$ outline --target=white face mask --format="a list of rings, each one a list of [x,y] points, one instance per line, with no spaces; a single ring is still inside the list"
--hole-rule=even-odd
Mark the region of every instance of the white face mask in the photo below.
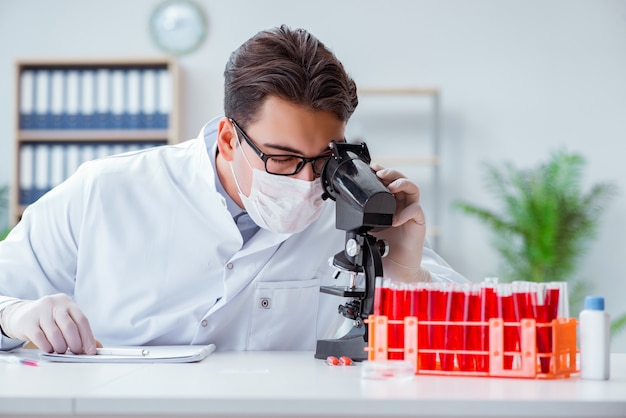
[[[259,227],[278,233],[296,233],[302,231],[317,219],[322,211],[324,202],[321,198],[323,191],[320,180],[308,181],[297,179],[286,176],[272,175],[263,170],[259,170],[252,167],[241,149],[244,158],[252,170],[252,181],[250,194],[247,198],[241,190],[231,163],[230,165],[244,208],[252,219]]]

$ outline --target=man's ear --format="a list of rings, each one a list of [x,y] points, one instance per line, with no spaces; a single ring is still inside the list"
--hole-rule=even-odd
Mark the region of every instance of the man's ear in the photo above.
[[[217,145],[220,155],[227,161],[232,161],[234,157],[234,153],[237,146],[237,137],[235,133],[235,128],[228,118],[224,117],[218,122],[217,137]]]

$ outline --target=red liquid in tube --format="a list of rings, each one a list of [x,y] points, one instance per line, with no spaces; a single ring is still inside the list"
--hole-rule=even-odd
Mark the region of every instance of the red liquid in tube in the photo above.
[[[396,320],[404,320],[406,315],[407,297],[407,290],[399,287],[393,287],[391,293],[392,300],[391,314],[389,315],[389,319]],[[404,348],[404,328],[403,324],[389,324],[389,348]],[[389,352],[388,359],[400,360],[404,359],[404,353],[400,352]]]
[[[498,294],[497,299],[497,309],[498,307],[497,317],[501,318],[504,323],[508,323],[515,322],[515,318],[513,296],[504,291],[504,295]],[[503,335],[504,339],[503,344],[504,352],[512,352],[516,350],[519,343],[519,338],[516,327],[509,325],[504,325]],[[504,368],[509,370],[512,369],[514,356],[510,354],[505,354],[503,358]]]
[[[484,284],[481,289],[480,302],[481,302],[480,313],[480,321],[488,323],[491,318],[495,317],[496,298],[495,289],[492,285]],[[480,350],[485,353],[477,356],[477,370],[483,372],[489,372],[489,328],[487,324],[480,327]]]
[[[481,309],[480,298],[480,290],[475,284],[465,290],[463,317],[463,322],[469,322],[462,327],[462,350],[475,351],[480,350],[480,342],[481,330],[480,326],[469,323],[480,321],[480,313]],[[462,354],[458,356],[459,368],[463,371],[476,371],[476,362],[477,356],[474,354]]]
[[[465,293],[458,286],[454,286],[444,291],[444,297],[446,300],[446,321],[455,322],[459,322],[463,320],[463,315],[465,299]],[[445,324],[445,333],[444,350],[458,351],[462,349],[462,325],[458,324]],[[441,364],[442,370],[449,371],[454,370],[456,353],[445,353],[441,355]]]
[[[433,289],[430,288],[430,285],[425,285],[418,288],[418,321],[430,321],[432,318],[432,312],[435,304]],[[427,325],[422,322],[418,322],[418,349],[434,349],[434,332],[433,325]],[[419,364],[419,369],[430,370],[434,370],[436,366],[436,354],[420,352],[418,356]]]

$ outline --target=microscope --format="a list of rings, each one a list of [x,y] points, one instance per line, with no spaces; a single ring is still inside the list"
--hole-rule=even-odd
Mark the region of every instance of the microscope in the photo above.
[[[325,359],[329,356],[348,356],[355,361],[364,361],[367,357],[365,350],[368,341],[367,330],[364,321],[373,312],[376,277],[383,277],[382,259],[388,252],[387,244],[371,235],[368,231],[390,227],[396,206],[395,198],[383,184],[369,166],[371,159],[366,143],[352,144],[332,141],[329,146],[331,150],[331,156],[324,165],[320,179],[324,190],[322,198],[336,200],[336,228],[346,231],[344,250],[336,254],[331,261],[336,270],[335,279],[343,272],[350,274],[349,286],[321,286],[320,292],[351,299],[348,303],[338,305],[338,313],[353,321],[353,326],[347,334],[339,338],[318,340],[314,358]],[[364,287],[357,287],[358,275],[364,276]]]

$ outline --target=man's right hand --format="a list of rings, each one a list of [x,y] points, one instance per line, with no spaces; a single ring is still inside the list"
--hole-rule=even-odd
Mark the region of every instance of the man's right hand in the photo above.
[[[56,294],[43,297],[37,300],[22,300],[6,306],[2,312],[0,325],[4,333],[11,338],[32,342],[43,352],[49,352],[65,353],[68,349],[75,354],[96,354],[96,341],[87,318],[76,304],[66,294]]]

